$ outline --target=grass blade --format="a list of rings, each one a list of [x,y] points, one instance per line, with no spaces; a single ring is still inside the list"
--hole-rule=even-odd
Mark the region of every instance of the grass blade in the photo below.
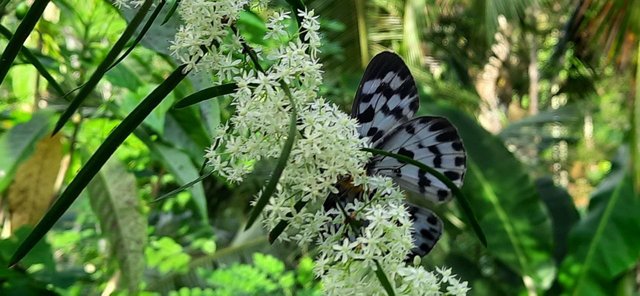
[[[16,30],[16,32],[10,40],[0,58],[0,85],[8,73],[8,72],[13,62],[20,51],[26,39],[31,33],[44,11],[50,0],[35,0],[28,11],[25,17]]]
[[[87,82],[84,84],[70,104],[60,117],[54,128],[53,134],[57,133],[74,113],[99,82],[118,56],[137,28],[143,20],[150,7],[153,2],[152,0],[146,0],[143,4],[118,40],[113,46],[103,61],[98,66]]]
[[[401,155],[378,149],[368,148],[362,148],[363,151],[369,152],[377,155],[381,155],[391,157],[403,162],[413,165],[429,173],[445,184],[458,198],[455,200],[460,204],[461,209],[478,238],[485,247],[487,246],[486,238],[474,214],[468,201],[458,187],[449,179],[438,171],[420,162],[408,157]]]
[[[237,84],[233,83],[228,83],[204,89],[190,95],[177,102],[174,106],[174,108],[182,108],[213,98],[220,96],[229,94],[234,92],[237,88]]]
[[[114,152],[134,130],[151,112],[177,85],[181,81],[186,77],[187,73],[182,73],[186,66],[182,65],[175,70],[166,80],[155,89],[121,122],[105,140],[82,168],[64,191],[59,197],[25,240],[21,244],[11,258],[9,265],[14,265],[24,257],[35,245],[52,227],[55,223],[71,205],[87,185],[91,181]]]
[[[384,288],[387,293],[387,295],[391,296],[395,295],[395,293],[392,286],[391,285],[378,260],[374,260],[375,263],[377,268],[375,271],[375,273],[379,280],[381,284]]]

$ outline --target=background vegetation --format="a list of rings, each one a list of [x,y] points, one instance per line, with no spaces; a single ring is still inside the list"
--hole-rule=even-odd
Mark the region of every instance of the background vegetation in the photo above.
[[[165,6],[139,44],[133,41],[148,21],[144,20],[130,38],[121,38],[136,20],[137,9],[117,9],[106,1],[55,0],[51,1],[0,0],[2,47],[0,98],[0,295],[51,294],[80,295],[136,294],[201,295],[319,295],[321,290],[313,275],[313,250],[302,250],[286,244],[270,245],[260,225],[243,232],[252,196],[261,188],[269,166],[238,186],[211,175],[175,196],[156,201],[161,196],[201,176],[205,148],[209,147],[216,127],[234,112],[224,96],[179,109],[171,106],[193,92],[212,86],[205,73],[189,74],[184,81],[172,81],[177,65],[166,49],[180,21],[176,14],[160,25],[175,2],[157,2]],[[640,84],[636,83],[640,70],[640,4],[632,0],[509,0],[449,1],[445,0],[347,1],[305,1],[320,17],[326,38],[322,58],[327,72],[323,95],[348,109],[364,67],[375,53],[389,48],[403,55],[418,83],[422,99],[420,113],[445,115],[458,127],[469,155],[464,191],[486,235],[489,247],[482,247],[454,203],[435,209],[445,220],[445,234],[432,253],[422,260],[427,267],[448,266],[470,284],[474,295],[613,295],[638,295],[640,283]],[[80,194],[78,199],[62,197],[70,206],[47,234],[15,268],[6,268],[17,248],[65,187]],[[143,99],[152,97],[167,83],[177,83],[156,100],[159,104],[140,124],[129,125],[121,145],[108,136],[117,133]],[[242,36],[260,45],[267,12],[246,11],[237,24]],[[74,187],[80,168],[90,166],[92,156],[107,162],[83,191]],[[49,136],[61,114],[72,115],[56,136]],[[120,62],[113,61],[128,45],[134,50]],[[286,2],[276,2],[275,9],[292,9]],[[111,142],[116,153],[101,154]],[[19,51],[15,62],[5,58]],[[81,102],[76,111],[68,107]]]

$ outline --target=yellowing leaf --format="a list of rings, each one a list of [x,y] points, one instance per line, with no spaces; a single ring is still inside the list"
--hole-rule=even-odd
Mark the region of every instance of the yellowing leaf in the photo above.
[[[49,205],[57,190],[56,181],[59,175],[63,154],[60,134],[52,137],[45,137],[37,143],[34,153],[23,163],[19,167],[16,173],[14,181],[11,185],[8,192],[9,209],[11,216],[11,225],[14,230],[24,225],[34,225],[43,216]]]

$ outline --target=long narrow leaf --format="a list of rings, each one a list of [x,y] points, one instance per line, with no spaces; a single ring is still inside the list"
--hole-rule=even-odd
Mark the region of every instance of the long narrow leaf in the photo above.
[[[107,71],[111,70],[126,58],[135,48],[140,42],[146,34],[153,24],[155,20],[161,11],[165,4],[165,1],[160,1],[147,21],[133,42],[125,52],[109,67]]]
[[[460,189],[449,179],[438,171],[420,162],[408,157],[401,155],[378,149],[368,148],[363,148],[361,150],[384,156],[392,157],[402,162],[408,163],[428,172],[446,185],[453,193],[457,198],[456,200],[459,204],[470,225],[478,238],[485,247],[487,246],[486,238],[468,201]]]
[[[146,0],[143,4],[136,15],[129,24],[118,40],[113,46],[103,61],[100,63],[95,71],[83,86],[67,108],[60,117],[54,128],[53,134],[57,133],[74,113],[103,77],[120,53],[145,17],[153,1],[151,0]]]
[[[395,295],[395,293],[392,286],[391,286],[390,282],[387,277],[383,270],[381,265],[378,260],[374,260],[375,263],[377,268],[375,272],[375,273],[379,280],[381,284],[384,288],[388,295],[391,296]]]
[[[273,244],[273,243],[282,233],[286,228],[288,226],[288,222],[284,220],[281,220],[271,231],[268,236],[269,243]],[[302,200],[297,202],[294,206],[294,207],[297,213],[298,212],[306,205],[308,201],[302,201]]]
[[[278,160],[278,162],[270,179],[262,192],[262,193],[252,210],[245,230],[250,228],[256,220],[259,215],[267,204],[269,199],[273,194],[279,181],[281,175],[286,165],[296,137],[297,135],[297,113],[294,101],[286,85],[283,85],[284,90],[291,101],[291,111],[288,136]]]
[[[144,99],[113,131],[82,168],[76,176],[25,240],[20,245],[10,260],[10,265],[14,265],[24,257],[47,232],[51,229],[54,224],[71,205],[82,191],[98,172],[109,158],[115,151],[133,131],[149,114],[177,85],[181,81],[186,77],[187,73],[183,73],[185,66],[181,65],[170,76]]]
[[[204,89],[192,94],[177,102],[174,106],[176,108],[182,108],[216,97],[232,93],[237,89],[237,84],[233,83],[228,83]]]
[[[174,0],[173,4],[170,9],[168,13],[165,16],[165,17],[162,22],[161,25],[163,25],[168,22],[171,17],[175,12],[181,0]]]
[[[28,62],[32,64],[36,69],[49,83],[60,96],[66,95],[62,88],[46,69],[33,53],[25,46],[21,46],[20,52]],[[11,39],[13,36],[9,30],[5,26],[0,25],[0,33],[8,39]]]
[[[7,45],[0,59],[0,85],[8,73],[11,65],[20,51],[25,41],[32,31],[43,13],[50,0],[36,0],[31,6],[23,20],[17,28],[15,33]]]
[[[213,170],[212,170],[189,182],[183,185],[178,188],[171,191],[151,201],[153,203],[166,199],[180,192],[190,188],[190,187],[199,182],[210,176],[213,172]]]

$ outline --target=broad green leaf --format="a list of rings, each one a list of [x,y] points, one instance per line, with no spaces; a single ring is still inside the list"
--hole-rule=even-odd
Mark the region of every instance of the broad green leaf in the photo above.
[[[51,122],[51,114],[47,112],[42,111],[34,114],[30,121],[19,124],[0,136],[0,193],[9,185],[15,174],[15,170],[20,163],[34,151],[36,143],[46,134]]]
[[[576,222],[580,219],[579,214],[574,205],[572,197],[562,188],[555,186],[553,182],[550,178],[539,178],[535,183],[537,191],[545,205],[551,216],[553,232],[554,256],[558,264],[563,259],[566,254],[569,234],[570,230]]]
[[[468,171],[465,176],[463,191],[468,198],[483,230],[487,234],[488,246],[487,251],[519,274],[530,293],[547,289],[553,280],[554,266],[552,256],[550,217],[539,197],[533,183],[522,166],[504,146],[500,140],[483,129],[472,119],[458,111],[447,109],[429,108],[426,110],[436,110],[436,114],[446,117],[456,126],[461,136],[468,155],[467,160]]]
[[[181,23],[181,19],[175,16],[170,18],[167,20],[167,15],[171,13],[172,7],[165,5],[159,15],[159,19],[163,19],[163,22],[158,22],[151,26],[140,41],[140,44],[156,52],[170,56],[171,54],[169,48]],[[131,8],[121,7],[119,9],[122,15],[127,21],[129,24],[133,20],[137,12],[137,8]]]
[[[116,158],[112,157],[96,177],[87,186],[89,196],[92,209],[98,218],[103,235],[107,237],[113,254],[119,266],[124,287],[126,287],[129,293],[136,293],[145,268],[144,251],[146,244],[147,221],[140,203],[136,186],[136,179]]]
[[[634,190],[632,178],[628,174],[628,169],[615,169],[601,184],[592,195],[587,213],[572,230],[570,235],[568,255],[562,264],[559,281],[571,295],[610,295],[611,288],[615,286],[615,282],[627,272],[635,268],[640,259],[640,200]]]
[[[211,143],[211,139],[204,123],[201,115],[196,107],[178,109],[170,109],[165,120],[165,132],[164,137],[168,142],[172,143],[174,147],[182,149],[188,152],[193,159],[195,163],[201,163],[203,159],[205,150]]]
[[[188,155],[177,149],[158,143],[149,144],[151,150],[176,178],[176,181],[181,185],[188,184],[199,177],[199,169],[191,161]],[[199,215],[204,223],[208,223],[207,204],[204,189],[201,183],[197,183],[192,186],[190,190],[194,202]]]

